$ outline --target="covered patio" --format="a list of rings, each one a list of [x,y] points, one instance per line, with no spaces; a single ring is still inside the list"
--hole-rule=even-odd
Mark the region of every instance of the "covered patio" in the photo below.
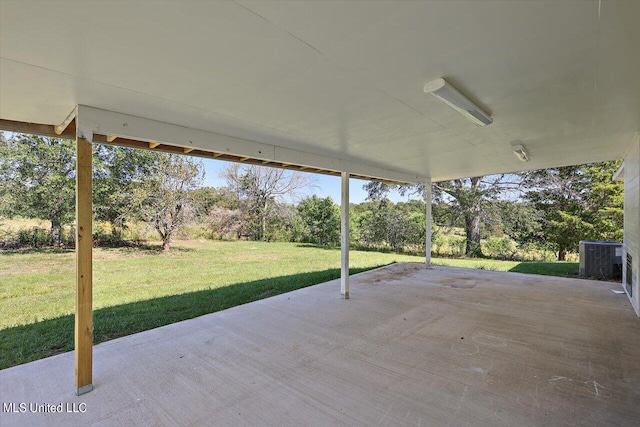
[[[353,276],[351,284],[355,296],[348,301],[335,299],[336,280],[95,346],[95,390],[78,397],[68,385],[74,366],[73,354],[69,353],[0,371],[0,399],[4,402],[31,402],[70,405],[79,412],[47,414],[39,413],[2,413],[0,419],[2,426],[23,425],[369,425],[633,425],[640,417],[640,364],[640,325],[626,297],[610,291],[620,289],[620,284],[455,268],[406,263],[396,264]]]
[[[0,371],[1,402],[86,403],[86,412],[49,415],[2,412],[1,424],[155,424],[382,424],[631,424],[638,419],[640,330],[639,321],[640,211],[640,3],[627,1],[541,2],[460,1],[454,2],[272,2],[230,1],[130,2],[24,1],[0,0],[0,130],[76,139],[76,299],[75,352]],[[341,285],[328,283],[96,346],[93,355],[92,202],[92,151],[96,144],[108,144],[342,176]],[[397,265],[355,277],[349,288],[349,179],[353,178],[424,185],[430,201],[431,182],[625,158],[619,177],[625,181],[624,277],[626,297],[609,292],[614,284],[435,267],[430,269],[431,205],[426,203],[425,264]]]

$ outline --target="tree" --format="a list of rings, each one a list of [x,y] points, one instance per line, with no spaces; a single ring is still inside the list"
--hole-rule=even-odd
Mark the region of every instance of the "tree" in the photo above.
[[[236,210],[240,208],[240,200],[237,194],[225,187],[216,188],[212,187],[203,187],[195,190],[195,197],[200,203],[200,214],[204,216],[209,216],[211,210],[217,208],[222,208],[230,210]]]
[[[140,187],[135,189],[134,200],[137,200],[141,217],[155,228],[162,240],[163,251],[169,252],[173,233],[184,224],[189,211],[193,212],[198,203],[194,198],[196,188],[200,185],[204,177],[203,167],[202,163],[185,156],[157,153],[155,161],[149,170],[149,174],[145,179]]]
[[[241,203],[238,195],[231,191],[226,187],[217,188],[211,187],[204,187],[194,190],[193,195],[198,203],[197,212],[200,222],[205,224],[212,238],[239,238],[247,234],[249,221],[247,214],[241,208]]]
[[[247,224],[246,215],[239,209],[229,209],[221,206],[213,205],[208,211],[206,219],[208,229],[210,230],[212,237],[223,238],[227,236],[233,236],[239,239],[245,231]]]
[[[304,225],[303,239],[307,242],[322,245],[335,245],[339,243],[340,239],[340,213],[338,205],[334,203],[331,197],[321,198],[316,195],[312,195],[299,203],[297,210]]]
[[[511,181],[511,176],[503,175],[496,175],[485,177],[476,177],[444,181],[433,183],[433,198],[436,203],[448,203],[455,214],[453,221],[460,215],[464,218],[466,237],[465,255],[472,257],[482,256],[480,228],[484,215],[490,211],[484,209],[489,201],[494,200],[503,190],[516,188],[520,185],[518,181]],[[411,186],[394,186],[387,184],[375,182],[366,183],[364,187],[368,192],[370,199],[385,198],[391,189],[398,189],[401,193],[412,192],[426,197],[426,192],[424,186],[420,184]]]
[[[434,184],[436,198],[441,201],[445,200],[444,194],[448,195],[460,214],[464,217],[466,237],[466,244],[465,255],[473,257],[482,256],[480,226],[482,219],[483,206],[487,200],[495,194],[496,187],[482,182],[483,177],[471,177],[473,178],[459,179],[435,183]]]
[[[591,222],[594,227],[594,235],[599,239],[608,240],[621,241],[623,237],[624,209],[624,186],[622,182],[614,181],[612,178],[621,165],[621,161],[612,161],[584,165],[585,173],[589,183],[588,187],[589,191],[586,195],[587,204],[591,213]]]
[[[158,159],[157,153],[151,151],[105,145],[98,145],[94,158],[93,184],[94,192],[94,213],[97,220],[110,222],[112,229],[112,233],[114,237],[120,238],[122,229],[126,227],[126,221],[140,216],[139,205],[134,199],[135,195],[149,176]]]
[[[531,171],[523,173],[525,186],[528,190],[525,196],[543,216],[542,227],[546,240],[550,242],[558,254],[558,261],[565,261],[567,251],[577,250],[577,244],[581,237],[590,234],[589,225],[584,219],[583,213],[586,208],[584,193],[586,189],[586,179],[579,166],[573,166],[559,168]]]
[[[519,244],[524,245],[546,246],[546,239],[542,227],[543,217],[542,212],[538,211],[531,202],[523,201],[501,200],[494,203],[500,219],[501,231]]]
[[[74,219],[75,193],[75,146],[73,141],[22,134],[16,134],[10,138],[0,138],[0,196],[2,203],[0,210],[3,215],[10,216],[20,215],[26,217],[47,219],[51,222],[50,233],[51,243],[62,243],[62,227],[72,223]]]
[[[228,188],[237,194],[244,205],[245,210],[251,217],[251,227],[253,240],[266,240],[268,236],[267,229],[269,219],[275,211],[277,204],[286,200],[295,198],[299,191],[312,185],[312,181],[308,174],[297,172],[290,172],[280,169],[252,165],[248,166],[234,163],[222,172],[222,177],[226,180]]]
[[[399,203],[395,204],[386,198],[381,198],[380,200],[368,201],[351,207],[350,223],[351,227],[350,233],[354,243],[370,246],[386,246],[397,252],[404,250],[408,246],[423,246],[425,237],[425,209],[424,202],[412,200],[407,203]]]
[[[286,203],[276,203],[267,219],[266,233],[263,240],[272,241],[294,241],[293,237],[298,230],[296,228],[299,224],[297,220],[298,216],[297,210],[292,204]]]
[[[555,168],[525,172],[522,174],[527,191],[525,196],[542,214],[541,226],[546,239],[557,252],[559,261],[565,260],[568,251],[577,251],[579,241],[587,239],[620,239],[622,235],[623,188],[621,183],[612,181],[613,174],[621,162],[613,161],[577,166]]]

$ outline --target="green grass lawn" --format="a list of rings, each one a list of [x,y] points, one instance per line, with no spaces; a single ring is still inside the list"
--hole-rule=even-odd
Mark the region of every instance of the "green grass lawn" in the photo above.
[[[473,268],[495,271],[504,271],[565,277],[578,277],[579,263],[575,262],[531,262],[509,261],[504,261],[488,259],[459,259],[435,258],[431,260],[433,264],[458,267]]]
[[[94,250],[94,342],[97,343],[202,315],[337,278],[340,274],[340,251],[290,243],[181,241],[167,255],[154,248],[124,248],[116,249],[98,248]],[[73,251],[50,250],[0,251],[0,370],[5,368],[73,349],[73,336],[75,293],[75,260]],[[513,271],[570,276],[577,271],[577,263],[523,263],[488,260],[434,259],[436,264],[504,271]],[[423,257],[353,250],[350,254],[351,274],[395,262],[408,261],[423,262]]]
[[[100,342],[202,315],[337,278],[340,274],[340,250],[325,249],[288,243],[238,242],[204,242],[178,242],[168,255],[149,248],[94,249],[94,343]],[[0,252],[0,369],[73,349],[73,316],[75,300],[75,260],[73,251],[26,251]],[[421,257],[371,252],[351,251],[351,274],[399,261],[422,261]]]

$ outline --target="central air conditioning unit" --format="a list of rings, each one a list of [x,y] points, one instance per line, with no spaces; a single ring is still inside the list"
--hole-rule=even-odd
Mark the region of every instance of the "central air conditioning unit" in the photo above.
[[[603,280],[618,280],[622,278],[622,243],[606,241],[579,241],[579,250],[580,260],[579,273],[581,277],[591,278]]]

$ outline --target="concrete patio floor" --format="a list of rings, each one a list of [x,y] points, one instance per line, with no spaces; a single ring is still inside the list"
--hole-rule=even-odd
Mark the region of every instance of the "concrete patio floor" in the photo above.
[[[5,403],[46,403],[86,411],[63,413],[0,413],[0,426],[143,425],[262,425],[283,426],[338,425],[389,426],[412,425],[503,426],[544,425],[637,425],[640,415],[640,323],[625,296],[610,292],[620,284],[446,267],[426,268],[422,265],[409,263],[394,265],[352,277],[351,300],[340,300],[337,280],[97,345],[94,351],[94,391],[79,397],[74,396],[72,352],[0,371],[0,402]]]

